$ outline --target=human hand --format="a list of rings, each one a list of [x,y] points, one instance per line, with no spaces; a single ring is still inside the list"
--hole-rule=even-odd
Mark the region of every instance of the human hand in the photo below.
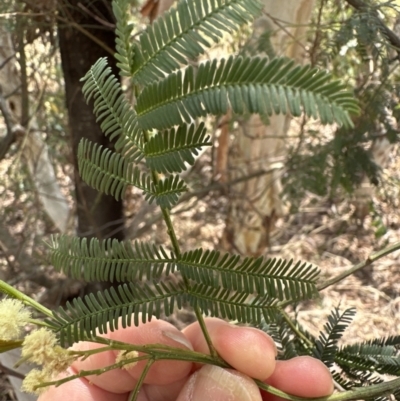
[[[147,374],[139,394],[137,401],[257,401],[265,400],[274,401],[280,398],[259,390],[256,384],[250,377],[261,380],[285,392],[303,397],[321,397],[331,394],[333,390],[333,383],[328,369],[318,360],[308,357],[300,357],[287,361],[275,361],[276,349],[272,339],[261,331],[253,328],[234,326],[216,318],[207,318],[206,324],[213,343],[220,356],[236,370],[224,369],[211,365],[196,366],[190,362],[162,360],[154,363]],[[128,401],[129,395],[140,376],[146,362],[142,361],[128,370],[113,370],[100,375],[77,379],[63,384],[59,387],[50,389],[39,397],[39,401]],[[108,333],[108,338],[138,345],[151,344],[163,344],[209,354],[208,348],[198,323],[193,323],[181,332],[167,322],[160,320],[153,320],[145,324]],[[93,355],[83,361],[76,361],[70,368],[72,374],[85,370],[97,369],[114,364],[117,352],[108,351]],[[83,350],[96,348],[98,344],[88,343],[79,343],[73,348]]]

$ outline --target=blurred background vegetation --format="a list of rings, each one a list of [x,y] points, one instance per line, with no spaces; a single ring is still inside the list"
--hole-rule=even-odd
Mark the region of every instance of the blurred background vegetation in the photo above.
[[[260,153],[255,168],[242,155],[253,146],[258,149],[261,143],[252,136],[251,118],[241,122],[228,115],[207,123],[216,146],[200,155],[194,167],[185,174],[191,190],[172,213],[183,249],[198,246],[233,250],[238,252],[307,260],[319,265],[326,276],[366,259],[370,252],[400,240],[399,196],[400,168],[398,153],[400,111],[400,0],[320,0],[299,2],[313,6],[306,22],[289,21],[273,15],[267,0],[263,19],[268,23],[256,26],[256,36],[246,27],[238,37],[225,39],[216,50],[221,56],[226,49],[254,54],[289,54],[287,49],[296,46],[296,59],[327,70],[346,83],[359,101],[362,112],[353,118],[355,128],[325,127],[315,121],[302,118],[284,120],[283,129],[268,139],[269,154]],[[3,0],[0,4],[0,278],[51,306],[56,306],[75,296],[97,289],[62,277],[53,271],[47,256],[46,242],[53,233],[66,232],[90,237],[127,239],[140,238],[162,243],[167,241],[158,210],[144,203],[139,191],[129,190],[123,202],[99,194],[81,182],[76,172],[76,147],[83,135],[112,148],[102,134],[92,114],[91,106],[84,103],[79,80],[99,57],[107,56],[113,66],[114,22],[110,0]],[[298,313],[311,328],[335,306],[358,307],[359,313],[352,334],[365,339],[397,332],[400,327],[400,268],[396,255],[391,255],[389,262],[371,267],[327,291],[318,307],[301,306]],[[148,0],[145,4],[132,3],[132,19],[137,33],[173,2]],[[4,400],[15,396],[4,383]],[[132,98],[129,81],[123,82],[128,96]],[[281,8],[288,8],[287,0],[280,0]],[[250,193],[251,184],[262,192]],[[267,209],[259,206],[259,201],[269,205]]]

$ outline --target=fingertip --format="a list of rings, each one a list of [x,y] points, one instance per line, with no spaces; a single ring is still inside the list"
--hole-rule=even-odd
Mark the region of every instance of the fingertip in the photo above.
[[[301,397],[311,398],[328,396],[334,391],[332,376],[328,369],[321,361],[309,356],[301,356],[285,361],[277,361],[275,370],[271,376],[265,382],[287,393]],[[263,392],[263,399],[269,401],[282,400],[281,398]]]
[[[195,401],[214,401],[219,400],[242,401],[262,401],[260,392],[254,381],[244,374],[234,370],[226,369],[211,365],[206,365],[194,373],[186,383],[179,395],[176,401],[184,401],[188,400]]]
[[[253,328],[236,326],[215,318],[206,318],[205,322],[213,343],[219,355],[229,364],[237,370],[255,379],[264,380],[271,375],[275,368],[276,347],[272,339],[262,331]],[[184,332],[192,343],[195,350],[204,353],[209,353],[208,347],[203,335],[198,324],[196,323],[187,327]]]
[[[261,331],[253,328],[244,327],[240,327],[228,324],[217,329],[215,337],[215,345],[222,358],[237,370],[255,379],[264,380],[270,376],[275,369],[276,348],[274,343],[271,338]]]

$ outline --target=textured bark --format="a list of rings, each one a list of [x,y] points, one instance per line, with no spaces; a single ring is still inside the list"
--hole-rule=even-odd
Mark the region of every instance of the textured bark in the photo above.
[[[44,210],[61,233],[66,231],[69,214],[69,207],[65,197],[62,193],[50,158],[47,145],[44,141],[42,133],[38,131],[35,116],[30,117],[28,92],[24,80],[24,43],[23,27],[21,27],[19,45],[21,46],[20,57],[21,68],[19,71],[16,66],[15,53],[10,33],[5,26],[0,24],[0,110],[6,125],[6,136],[0,141],[0,160],[5,157],[12,143],[17,140],[22,144],[22,151],[23,159],[27,166],[38,196],[43,206]]]
[[[113,146],[103,134],[93,112],[93,104],[87,105],[83,96],[81,79],[95,62],[101,57],[108,56],[108,61],[114,73],[118,75],[115,60],[111,54],[107,54],[107,49],[115,48],[115,35],[111,24],[102,24],[98,21],[114,22],[112,14],[111,1],[101,0],[94,1],[70,0],[60,3],[59,10],[62,21],[71,21],[71,23],[66,22],[59,25],[59,42],[65,82],[66,98],[72,147],[73,160],[75,168],[75,177],[78,223],[77,231],[79,236],[104,238],[113,237],[120,239],[124,238],[123,225],[123,206],[121,201],[116,201],[113,197],[102,194],[88,186],[81,179],[77,171],[77,151],[79,142],[83,137],[107,147]],[[91,38],[96,37],[96,44]],[[84,28],[77,30],[77,26]],[[97,43],[105,44],[101,46]]]
[[[231,149],[229,167],[230,179],[236,179],[240,177],[250,175],[256,171],[273,169],[272,173],[248,181],[236,186],[231,194],[231,204],[222,245],[226,248],[232,247],[243,254],[261,254],[269,242],[269,235],[274,226],[276,219],[286,213],[286,208],[281,199],[282,186],[280,179],[280,171],[273,167],[278,167],[285,157],[285,138],[290,121],[290,116],[277,115],[270,118],[269,125],[265,125],[258,115],[252,115],[249,120],[242,124]],[[275,53],[279,56],[288,56],[301,63],[305,56],[305,41],[306,25],[310,19],[314,0],[264,0],[264,15],[255,22],[255,31],[254,35],[258,35],[268,29],[274,32],[271,40]]]

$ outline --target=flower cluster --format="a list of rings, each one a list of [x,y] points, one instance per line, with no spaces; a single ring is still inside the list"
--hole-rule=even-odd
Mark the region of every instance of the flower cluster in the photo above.
[[[21,301],[14,299],[6,298],[0,301],[0,319],[1,323],[0,328],[0,340],[7,341],[11,341],[20,338],[24,327],[28,322],[31,317],[31,313],[29,312]]]
[[[137,361],[133,359],[138,358],[139,354],[137,351],[132,351],[126,352],[128,351],[120,351],[117,355],[116,359],[116,363],[121,363],[119,362],[130,360],[132,359],[133,361],[129,363],[123,364],[122,368],[127,370],[133,367],[137,364]]]
[[[22,359],[43,366],[43,370],[34,369],[27,375],[23,382],[22,389],[27,392],[39,394],[47,389],[44,387],[36,387],[39,385],[51,381],[55,376],[64,371],[76,358],[71,351],[66,350],[58,345],[56,335],[48,329],[42,328],[34,331],[25,338],[22,345]],[[22,302],[16,299],[6,298],[0,301],[0,338],[1,341],[10,341],[20,339],[23,333],[24,326],[28,323],[31,318],[31,313]]]
[[[65,349],[57,344],[57,339],[54,333],[47,329],[42,328],[34,331],[25,338],[22,347],[22,357],[26,360],[43,366],[43,370],[34,369],[27,375],[23,383],[22,389],[27,392],[39,394],[47,389],[44,387],[37,388],[37,386],[51,381],[59,374],[67,369],[77,357],[73,352]]]

